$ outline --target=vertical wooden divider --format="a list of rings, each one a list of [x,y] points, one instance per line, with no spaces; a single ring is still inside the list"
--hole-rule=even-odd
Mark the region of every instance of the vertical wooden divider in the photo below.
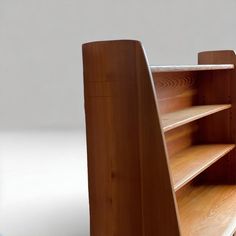
[[[236,144],[236,74],[236,70],[229,70],[227,71],[206,71],[202,73],[199,79],[199,100],[201,104],[211,104],[228,103],[232,105],[232,109],[208,117],[200,122],[202,127],[200,136],[203,142],[214,143],[231,143]],[[227,184],[236,184],[236,151],[234,149],[223,159],[216,163],[201,175],[199,179],[205,183],[216,184],[224,183]],[[236,56],[234,51],[229,50],[227,51],[209,51],[198,53],[198,64],[234,64],[236,67]]]
[[[144,52],[140,42],[131,40],[117,40],[87,43],[83,45],[84,83],[86,122],[89,189],[90,214],[91,236],[145,236],[164,235],[176,236],[180,235],[176,202],[170,177],[167,154],[160,122],[156,95],[152,78]]]

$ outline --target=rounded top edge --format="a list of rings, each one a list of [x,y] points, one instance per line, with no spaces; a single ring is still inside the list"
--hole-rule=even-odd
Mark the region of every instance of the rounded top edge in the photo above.
[[[202,51],[197,54],[201,55],[199,54],[210,53],[231,53],[235,54],[235,50],[212,50],[210,51]]]
[[[115,39],[111,40],[104,40],[90,41],[82,44],[82,47],[84,47],[92,45],[107,43],[111,43],[126,42],[130,42],[137,43],[141,45],[141,42],[139,40],[129,39]]]

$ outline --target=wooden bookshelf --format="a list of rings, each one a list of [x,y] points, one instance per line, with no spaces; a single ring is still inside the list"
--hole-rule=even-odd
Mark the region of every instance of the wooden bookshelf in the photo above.
[[[83,45],[84,84],[88,161],[89,200],[90,208],[90,228],[91,236],[122,236],[126,235],[133,236],[193,236],[232,236],[236,230],[236,128],[236,54],[232,51],[212,51],[198,53],[198,65],[156,66],[150,66],[141,43],[134,40],[113,40],[87,43]]]

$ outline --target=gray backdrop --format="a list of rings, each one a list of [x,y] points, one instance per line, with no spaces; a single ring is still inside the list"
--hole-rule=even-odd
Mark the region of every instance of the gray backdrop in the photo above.
[[[0,189],[0,235],[7,236],[85,236],[89,235],[89,224],[85,134],[84,129],[83,82],[81,44],[89,41],[109,39],[136,39],[142,41],[151,65],[167,64],[188,64],[197,63],[197,52],[205,50],[228,49],[236,49],[236,0],[230,0],[175,0],[99,0],[0,0],[0,131]]]
[[[81,55],[81,44],[88,41],[107,39],[127,38],[141,40],[147,52],[148,57],[151,64],[181,64],[196,63],[196,53],[201,50],[224,49],[234,49],[236,44],[236,19],[235,15],[236,1],[232,0],[225,1],[221,0],[184,0],[180,1],[168,0],[138,0],[121,0],[117,1],[105,0],[95,1],[85,0],[0,0],[0,128],[78,128],[84,125],[83,104],[82,64]]]

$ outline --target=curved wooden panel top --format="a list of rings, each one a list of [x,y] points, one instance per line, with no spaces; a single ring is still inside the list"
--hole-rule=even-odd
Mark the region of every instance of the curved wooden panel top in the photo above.
[[[83,44],[84,84],[87,142],[88,160],[89,190],[91,229],[91,235],[96,236],[149,236],[180,235],[178,221],[175,198],[170,178],[167,156],[159,117],[155,91],[151,75],[144,52],[140,42],[131,40],[121,40],[117,41],[106,41]]]

